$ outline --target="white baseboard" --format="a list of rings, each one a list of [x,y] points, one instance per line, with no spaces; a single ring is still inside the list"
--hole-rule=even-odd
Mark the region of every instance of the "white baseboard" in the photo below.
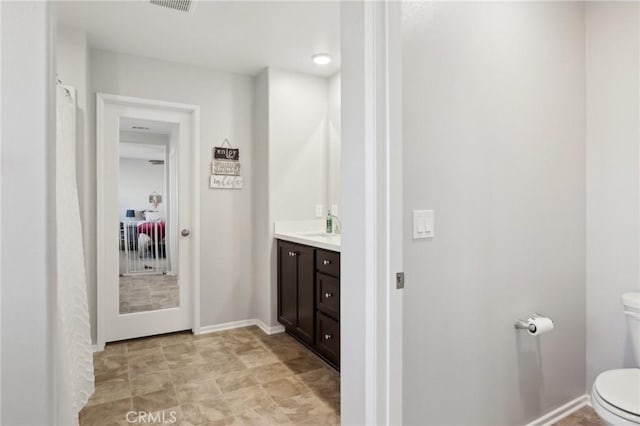
[[[201,326],[196,334],[204,334],[226,330],[227,330],[255,325],[255,319],[249,319],[247,320],[243,320],[224,323],[207,326]]]
[[[587,395],[583,395],[563,405],[526,425],[527,426],[550,426],[585,406],[590,405],[590,397]]]
[[[591,397],[591,395],[585,395],[586,400],[586,404],[584,404],[590,407],[593,407]]]
[[[244,320],[225,323],[201,327],[196,334],[203,334],[226,330],[245,327],[255,325],[259,327],[264,333],[270,335],[279,333],[284,331],[284,327],[280,325],[274,326],[269,326],[265,324],[265,323],[258,319],[247,319],[249,320]]]
[[[245,320],[230,322],[208,326],[200,327],[198,331],[193,333],[197,335],[210,333],[238,328],[246,327],[254,325],[259,327],[265,334],[270,335],[281,333],[285,331],[284,326],[280,325],[273,326],[269,326],[259,319],[248,319]],[[95,344],[92,347],[93,352],[100,352],[104,350],[104,346],[100,347]]]
[[[259,327],[266,334],[271,335],[281,333],[285,331],[285,329],[283,325],[269,326],[267,325],[259,319],[255,319],[255,325]]]

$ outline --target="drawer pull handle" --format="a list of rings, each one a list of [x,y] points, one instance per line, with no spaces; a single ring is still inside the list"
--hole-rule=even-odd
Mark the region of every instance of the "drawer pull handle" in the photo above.
[[[332,338],[333,336],[330,334],[325,334],[324,337],[325,340],[328,340]]]
[[[298,254],[295,252],[290,251],[289,253],[288,251],[288,255],[292,257],[294,257]]]
[[[331,261],[329,260],[324,260],[323,263],[323,265],[330,265],[331,263]]]
[[[328,298],[327,299],[333,296],[333,294],[328,292],[326,292],[324,296],[326,297],[324,298]]]

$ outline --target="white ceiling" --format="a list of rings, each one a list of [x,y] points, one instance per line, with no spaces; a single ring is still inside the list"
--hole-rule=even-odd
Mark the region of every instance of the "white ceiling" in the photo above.
[[[59,25],[86,30],[91,47],[135,55],[201,66],[219,70],[251,75],[255,75],[268,66],[287,69],[327,77],[338,71],[340,67],[340,7],[337,1],[198,1],[192,11],[185,13],[150,4],[147,0],[114,1],[64,1],[58,2],[58,13]],[[314,53],[330,53],[334,59],[330,65],[320,66],[313,64],[310,58]]]
[[[164,160],[164,147],[159,145],[148,145],[135,143],[121,142],[119,145],[119,157],[122,158],[147,160]]]
[[[165,135],[170,135],[177,126],[177,123],[172,123],[125,117],[121,117],[119,123],[119,130],[122,131],[132,132],[149,133]]]
[[[173,130],[177,128],[177,123],[171,123],[122,117],[119,122],[120,135],[119,148],[119,157],[122,158],[148,160],[164,160],[165,152],[165,148],[170,142],[169,137]],[[133,127],[143,127],[143,129],[137,129]]]

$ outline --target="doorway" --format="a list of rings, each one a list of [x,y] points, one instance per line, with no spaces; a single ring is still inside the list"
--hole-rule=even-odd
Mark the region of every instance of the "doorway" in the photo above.
[[[107,342],[198,328],[199,261],[197,229],[199,223],[197,165],[194,147],[199,146],[198,119],[198,106],[185,105],[98,93],[97,100],[98,257],[98,302],[97,345],[100,349]]]
[[[399,235],[383,229],[386,210],[382,208],[386,195],[376,190],[375,183],[381,184],[387,167],[373,152],[399,152],[380,143],[373,150],[372,135],[382,138],[382,130],[375,131],[377,105],[371,105],[370,90],[381,70],[371,70],[371,57],[378,58],[371,46],[370,34],[380,22],[369,4],[338,5],[336,10],[315,10],[321,3],[299,5],[302,13],[294,20],[296,10],[279,11],[286,5],[273,2],[242,3],[242,8],[233,2],[200,3],[195,13],[179,20],[168,12],[150,7],[139,21],[150,24],[144,36],[123,37],[126,47],[95,48],[88,42],[90,90],[185,101],[202,107],[203,122],[201,147],[202,215],[207,218],[197,235],[202,234],[202,303],[201,332],[211,332],[256,322],[268,333],[278,332],[275,274],[270,249],[273,245],[273,221],[318,219],[322,226],[330,204],[340,204],[344,226],[344,281],[349,283],[342,294],[341,348],[343,357],[341,381],[342,412],[345,423],[381,423],[385,421],[387,407],[401,400],[401,393],[395,391],[401,363],[385,347],[401,348],[401,329],[387,327],[387,312],[395,312],[400,293],[395,290],[398,251],[386,249],[384,238],[374,239],[375,235]],[[298,132],[301,122],[291,118],[312,102],[299,91],[284,92],[287,98],[301,104],[281,110],[282,123],[252,120],[259,105],[273,105],[274,89],[256,93],[255,87],[284,68],[294,73],[319,72],[311,55],[317,52],[330,52],[338,59],[339,43],[349,45],[342,98],[346,112],[339,113],[346,125],[341,129],[332,129],[346,141],[342,165],[334,168],[329,178],[321,177],[306,185],[301,177],[321,168],[324,155],[300,148],[322,137],[321,126]],[[285,43],[276,36],[300,32],[285,31],[287,23],[295,23],[296,28],[310,28],[322,21],[320,13],[342,15],[345,37],[333,43],[311,43],[302,50],[298,40],[287,55],[265,52],[252,56],[261,60],[267,56],[274,69],[264,69],[265,62],[244,73],[266,72],[252,78],[203,68],[233,69],[228,56],[212,50],[215,40],[248,40],[250,27],[260,28],[260,38],[248,46],[279,46]],[[240,149],[246,187],[242,190],[207,189],[210,150],[227,138],[233,149]],[[115,39],[94,31],[91,21],[91,16],[105,17],[109,13],[122,14],[110,22],[120,22],[114,31],[120,39],[124,19],[133,19],[137,9],[121,7],[108,11],[108,3],[101,4],[97,10],[93,4],[79,23],[85,26],[92,39]],[[169,43],[157,43],[161,36],[169,35],[178,42],[182,24],[190,34],[201,21],[204,51],[189,62],[182,54],[196,52],[196,45],[186,50],[181,42],[179,54],[170,55]],[[279,128],[283,136],[297,136],[291,145],[300,150],[301,158],[291,156],[288,144],[278,156],[266,149],[275,147],[262,137],[272,135]],[[318,181],[335,183],[336,169],[345,182],[341,197],[315,195]],[[153,48],[164,45],[158,54],[151,54],[151,49],[132,53],[130,40],[153,40]],[[243,45],[229,50],[244,61],[252,57]],[[304,202],[300,215],[283,203],[281,199]],[[260,17],[260,23],[268,21],[277,31],[253,24],[250,17]],[[334,24],[321,32],[336,35],[342,31]],[[241,29],[248,26],[239,37],[230,36],[229,31]],[[288,65],[285,56],[295,58],[299,66]],[[396,384],[394,391],[387,391],[387,378]],[[393,253],[377,262],[377,253]],[[264,263],[255,257],[258,252],[265,253]],[[222,37],[215,36],[218,29],[225,29]],[[276,17],[285,17],[284,22],[276,24]],[[214,19],[222,19],[221,25],[213,25]],[[272,139],[281,142],[285,139],[277,135]],[[279,88],[291,89],[285,81]],[[278,164],[268,164],[271,159],[280,160]],[[395,179],[402,174],[388,173]],[[215,5],[225,8],[216,12]],[[82,16],[77,10],[71,16]],[[265,114],[268,119],[277,114]]]

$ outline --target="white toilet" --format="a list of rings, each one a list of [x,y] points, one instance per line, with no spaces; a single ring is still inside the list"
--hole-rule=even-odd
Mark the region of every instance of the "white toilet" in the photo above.
[[[591,400],[593,407],[600,417],[610,425],[620,426],[627,425],[640,425],[640,368],[628,368],[605,371],[596,378],[591,393]],[[624,312],[627,317],[628,328],[630,333],[637,367],[640,367],[640,293],[625,293],[622,297],[624,308]]]

